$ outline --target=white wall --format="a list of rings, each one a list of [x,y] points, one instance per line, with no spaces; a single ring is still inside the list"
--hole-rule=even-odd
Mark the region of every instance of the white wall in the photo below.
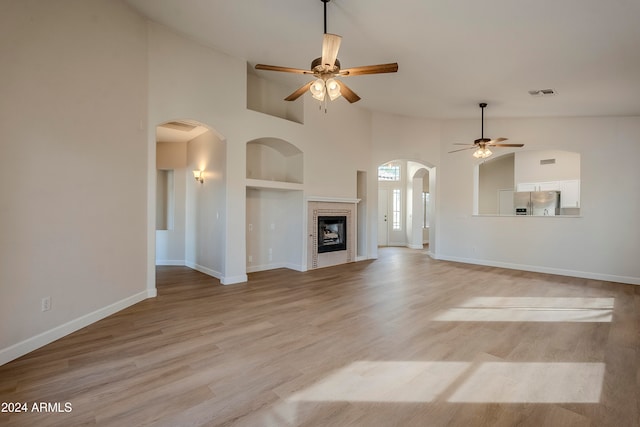
[[[156,167],[173,171],[173,227],[167,230],[156,230],[155,259],[155,265],[185,265],[186,201],[186,191],[187,179],[193,179],[192,171],[187,169],[187,142],[157,142]]]
[[[515,153],[514,168],[514,175],[515,185],[522,183],[529,183],[580,179],[580,154],[575,152],[570,152],[558,150],[526,150]],[[547,159],[554,159],[556,163],[540,165],[540,161]]]
[[[225,258],[226,236],[225,228],[226,218],[226,144],[210,130],[187,142],[187,171],[199,170],[203,172],[203,182],[196,181],[191,171],[192,179],[187,180],[185,250],[185,264],[200,271],[218,278],[223,278]]]
[[[303,199],[301,191],[284,191],[268,189],[257,189],[247,188],[247,270],[251,272],[285,267],[297,270],[303,270],[302,248],[303,244],[303,231],[302,227],[303,215]]]
[[[154,294],[155,288],[147,289],[147,138],[146,23],[121,1],[101,0],[78,1],[4,1],[0,18],[0,51],[3,77],[0,81],[0,213],[0,364],[16,357],[122,308]],[[41,298],[51,296],[51,311],[41,312]]]
[[[372,142],[373,148],[372,157],[375,174],[370,183],[376,202],[370,205],[375,210],[369,218],[372,222],[371,233],[373,245],[377,245],[377,191],[378,187],[377,174],[377,167],[393,159],[404,159],[416,161],[429,167],[429,189],[433,208],[438,205],[436,169],[440,161],[441,151],[441,122],[437,120],[407,117],[378,113],[373,113]],[[436,251],[437,239],[436,227],[437,220],[434,212],[430,215],[429,252]],[[377,247],[373,246],[371,252],[377,254]]]
[[[411,210],[412,221],[411,228],[408,233],[408,247],[422,250],[424,242],[428,242],[428,228],[423,228],[424,207],[422,199],[422,193],[428,190],[428,169],[424,165],[414,162],[408,162],[408,184],[410,183],[412,190],[411,204],[406,208]]]
[[[640,157],[640,118],[589,118],[495,119],[486,122],[493,135],[504,136],[514,143],[526,143],[524,150],[555,149],[578,152],[581,157],[581,218],[549,217],[472,217],[474,158],[466,153],[443,154],[439,171],[438,236],[438,258],[509,267],[640,284],[640,266],[637,262],[640,251],[640,227],[637,220],[640,216],[640,200],[637,189],[640,175],[636,160]],[[453,148],[452,143],[470,141],[477,137],[477,121],[465,120],[451,120],[443,123],[442,152]]]

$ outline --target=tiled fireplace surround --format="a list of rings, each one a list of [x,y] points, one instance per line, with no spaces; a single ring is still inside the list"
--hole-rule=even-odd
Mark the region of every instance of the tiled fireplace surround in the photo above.
[[[357,207],[358,199],[308,199],[308,219],[307,268],[313,269],[354,262],[356,253]],[[347,240],[346,250],[322,253],[318,253],[318,217],[323,216],[346,216]]]

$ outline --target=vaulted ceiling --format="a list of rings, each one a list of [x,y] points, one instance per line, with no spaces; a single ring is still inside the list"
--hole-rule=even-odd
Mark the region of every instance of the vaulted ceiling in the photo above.
[[[485,117],[526,117],[640,115],[640,1],[636,0],[392,0],[331,0],[328,4],[328,32],[343,36],[339,57],[343,68],[398,61],[399,73],[348,77],[344,80],[363,99],[355,105],[376,111],[428,118],[477,118],[479,101],[489,102]],[[152,20],[161,23],[229,55],[246,60],[251,67],[259,63],[307,69],[313,59],[320,56],[323,30],[323,2],[319,0],[126,0],[135,8]],[[257,70],[262,76],[288,86],[293,91],[309,80],[306,76]],[[551,96],[531,96],[529,90],[552,89],[558,94]]]

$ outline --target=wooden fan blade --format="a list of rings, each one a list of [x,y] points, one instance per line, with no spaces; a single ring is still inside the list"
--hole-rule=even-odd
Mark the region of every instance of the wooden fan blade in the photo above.
[[[348,102],[353,103],[359,101],[361,98],[346,85],[343,82],[339,81],[338,83],[340,87],[340,92],[341,94]]]
[[[498,138],[490,140],[487,144],[495,144],[500,142],[505,141],[508,139],[506,138]]]
[[[471,149],[475,149],[478,147],[474,146],[472,146],[470,147],[464,148],[456,150],[450,151],[447,153],[452,153]]]
[[[455,143],[452,145],[461,145],[472,146],[476,146],[479,144],[473,144],[459,143]]]
[[[311,81],[301,87],[284,99],[286,101],[293,101],[297,99],[307,91],[308,91],[313,81]]]
[[[489,144],[493,147],[522,147],[525,145],[523,144]],[[489,145],[488,143],[487,145]]]
[[[301,74],[313,74],[313,71],[294,68],[286,67],[276,66],[261,64],[256,64],[255,69],[260,70],[277,71],[281,72],[285,72]]]
[[[337,57],[341,41],[341,36],[333,34],[325,33],[323,37],[322,54],[322,64],[325,70],[333,70]]]
[[[346,69],[340,71],[340,75],[347,76],[363,75],[368,74],[390,73],[398,71],[398,63],[389,63],[387,64],[382,64],[366,66],[355,67]]]

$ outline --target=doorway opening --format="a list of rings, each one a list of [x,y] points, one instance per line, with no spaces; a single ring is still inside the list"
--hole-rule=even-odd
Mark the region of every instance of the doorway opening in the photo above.
[[[226,146],[224,138],[211,127],[191,119],[178,119],[159,124],[156,128],[155,148],[154,153],[155,159],[156,186],[149,191],[155,205],[155,218],[152,223],[157,224],[154,235],[155,265],[169,265],[186,266],[219,279],[224,277],[226,190],[225,186],[226,166]]]
[[[377,239],[378,247],[393,246],[403,246],[415,249],[423,249],[427,247],[430,254],[435,254],[435,212],[436,168],[426,162],[402,159],[395,159],[384,163],[378,167],[378,216]]]

